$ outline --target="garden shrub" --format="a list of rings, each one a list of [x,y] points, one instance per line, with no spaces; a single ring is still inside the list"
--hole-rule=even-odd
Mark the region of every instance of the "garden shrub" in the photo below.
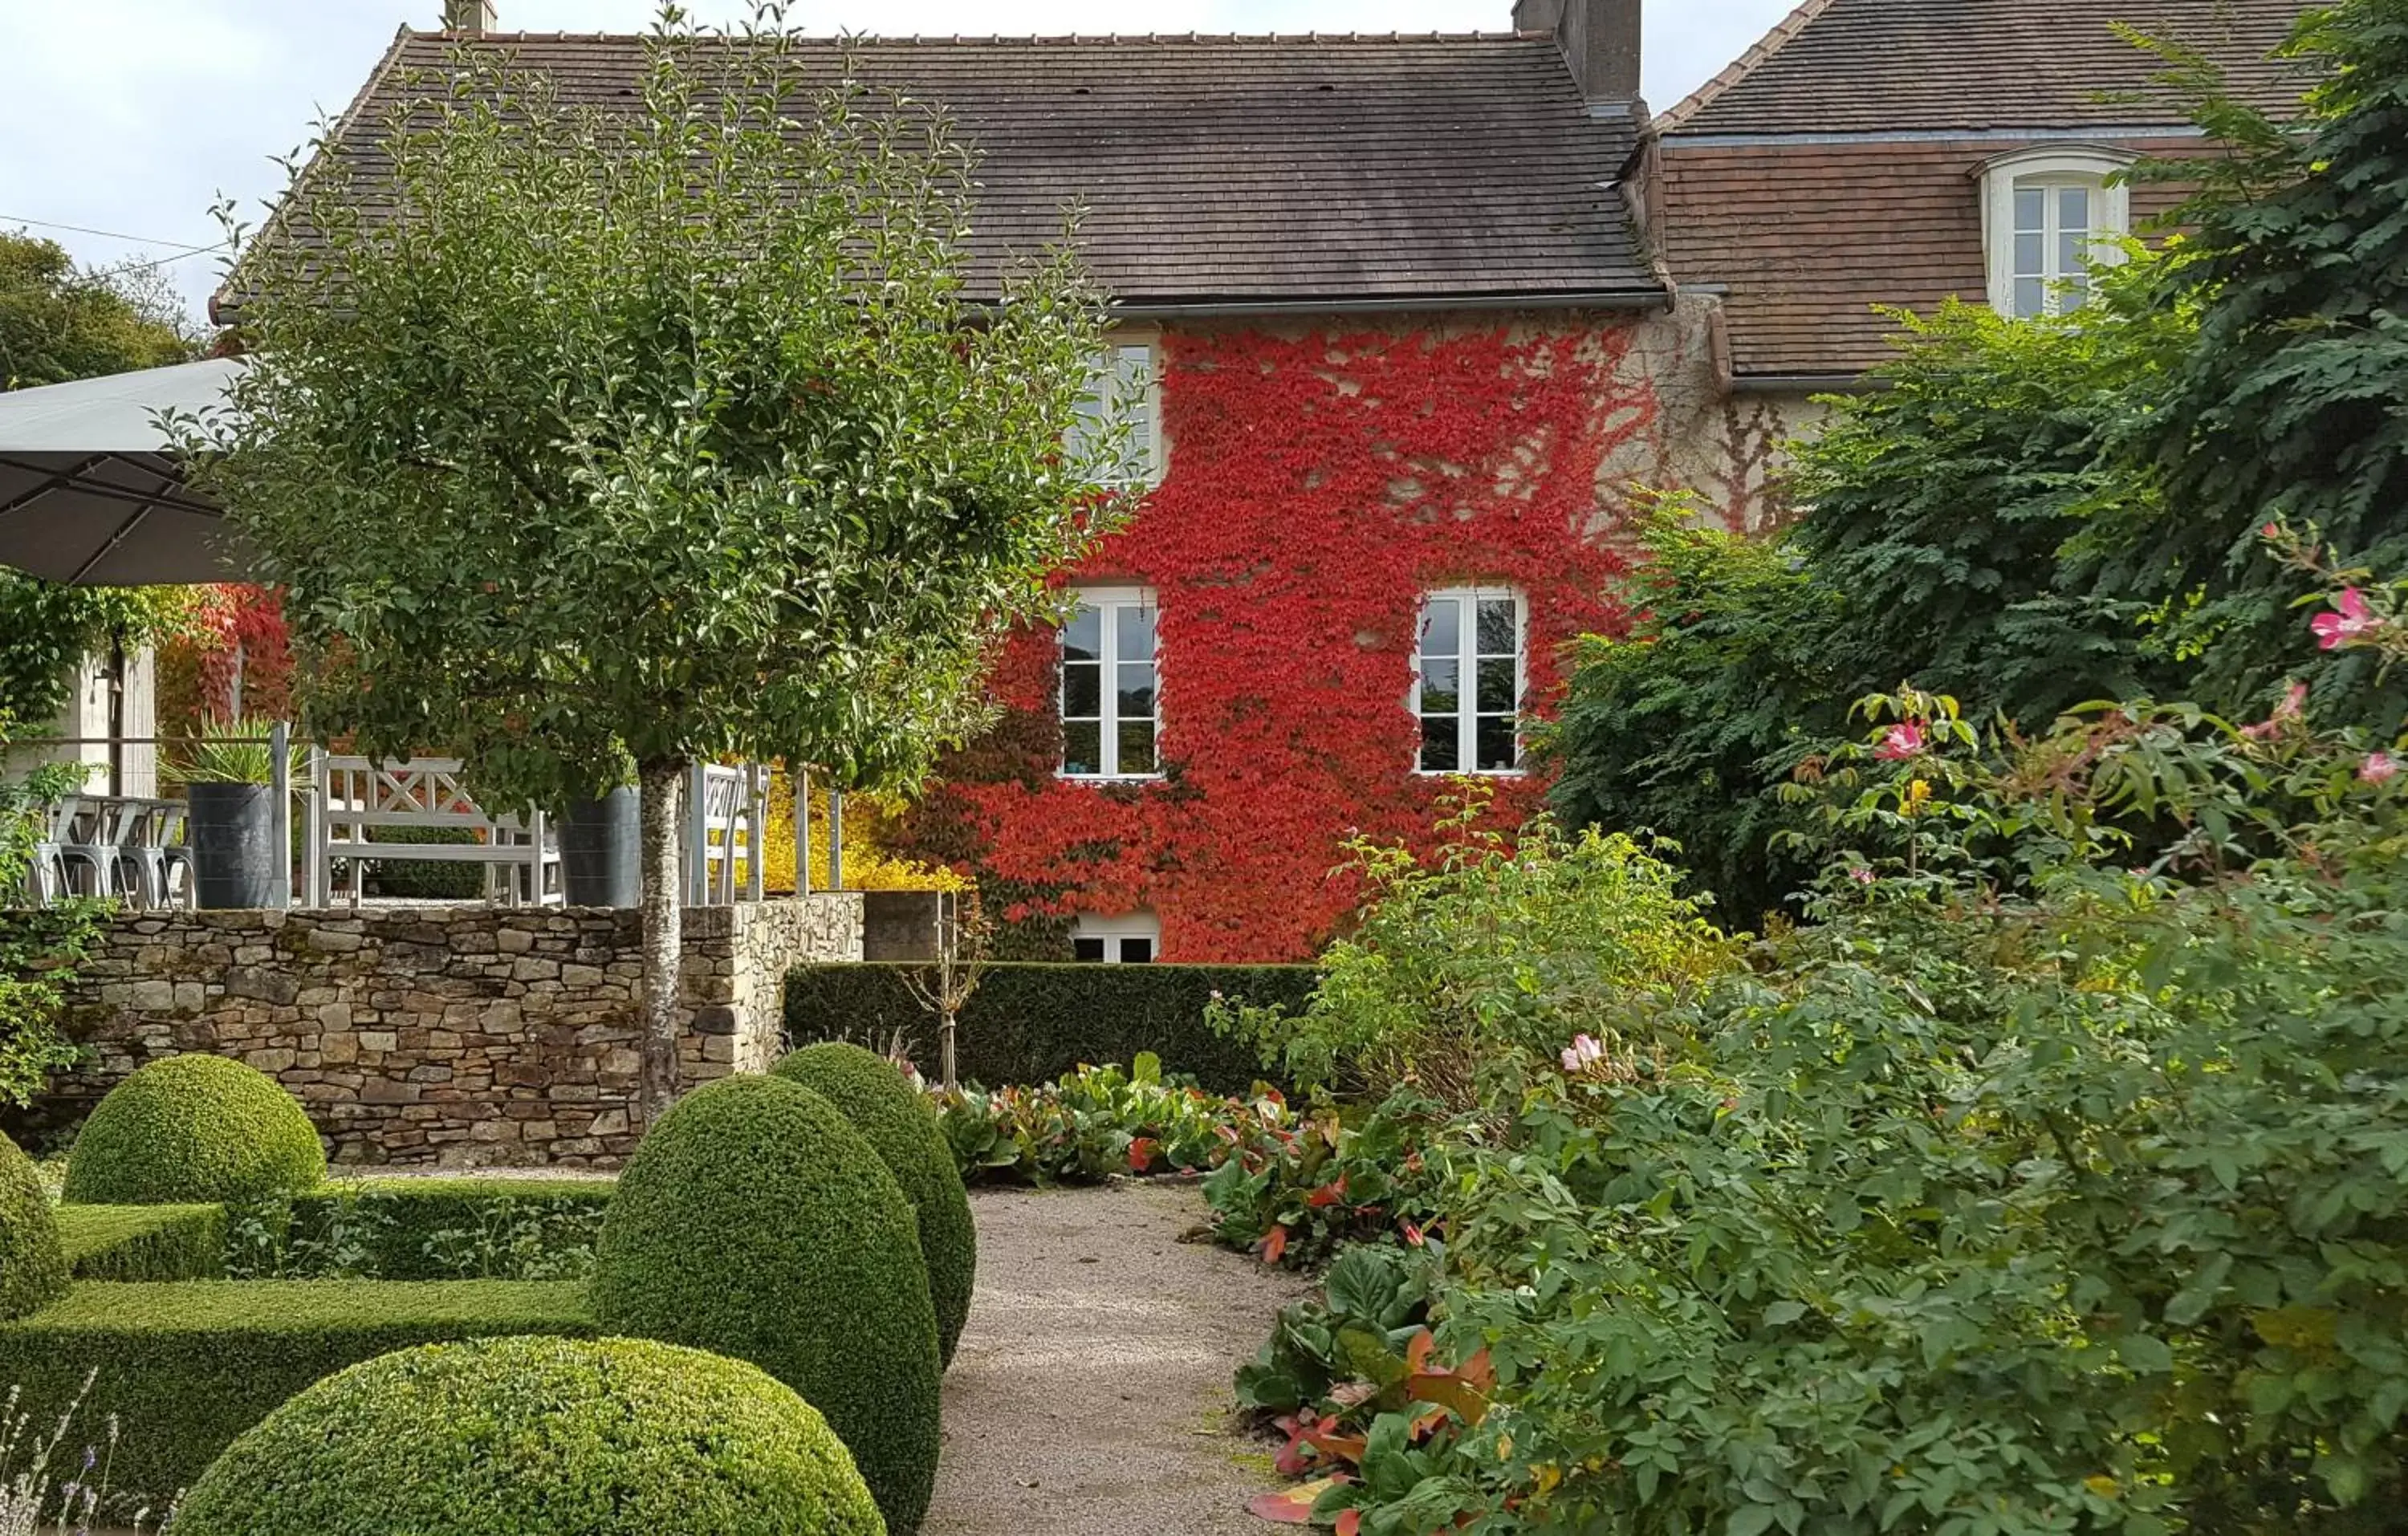
[[[810,1404],[753,1365],[654,1342],[518,1337],[422,1346],[357,1364],[302,1391],[228,1447],[189,1493],[175,1517],[178,1536],[513,1536],[535,1531],[576,1532],[576,1536],[883,1536],[877,1510],[843,1446]]]
[[[929,1499],[939,1448],[938,1337],[925,1269],[910,1204],[875,1149],[825,1098],[768,1075],[738,1075],[710,1082],[685,1097],[652,1127],[624,1169],[604,1223],[593,1299],[595,1314],[609,1331],[692,1345],[752,1362],[802,1394],[846,1443],[896,1536],[915,1531]]]
[[[296,1099],[271,1078],[241,1061],[191,1053],[149,1063],[111,1089],[88,1116],[70,1155],[64,1197],[71,1201],[97,1204],[191,1203],[238,1200],[308,1189],[324,1178],[325,1160],[317,1132]]]
[[[1216,1034],[1205,1021],[1215,996],[1269,1007],[1300,1008],[1317,977],[1312,967],[1064,964],[1007,962],[988,965],[959,1019],[957,1073],[962,1081],[995,1086],[1046,1084],[1085,1064],[1128,1063],[1140,1052],[1152,1052],[1170,1069],[1217,1092],[1244,1093],[1265,1070],[1252,1048]],[[904,984],[909,964],[878,962],[803,966],[788,974],[785,997],[786,1033],[796,1045],[846,1039],[882,1053],[897,1036],[924,1075],[936,1069],[936,1022]]]
[[[245,1203],[233,1211],[233,1262],[236,1278],[366,1278],[389,1280],[575,1279],[590,1275],[603,1215],[615,1184],[608,1180],[506,1180],[464,1178],[371,1178],[334,1182],[304,1194]]]
[[[81,1280],[155,1282],[223,1278],[227,1271],[227,1217],[224,1206],[217,1205],[69,1205],[59,1207],[56,1215],[66,1257],[75,1278]]]
[[[9,1139],[0,1134],[0,1320],[21,1316],[45,1306],[67,1290],[69,1270],[60,1232],[47,1196],[30,1158]]]
[[[1116,1175],[1206,1171],[1232,1155],[1253,1152],[1264,1141],[1295,1136],[1297,1121],[1280,1092],[1264,1084],[1247,1100],[1207,1093],[1185,1079],[1166,1079],[1157,1057],[1141,1051],[1128,1069],[1111,1065],[1085,1067],[1046,1085],[936,1092],[940,1126],[965,1181],[1042,1185],[1101,1182]]]
[[[962,1178],[950,1145],[925,1096],[890,1061],[860,1046],[832,1041],[802,1048],[777,1063],[773,1074],[818,1093],[835,1105],[874,1147],[913,1206],[939,1330],[940,1362],[949,1366],[970,1309],[975,1274],[977,1236]]]
[[[368,860],[367,878],[373,883],[377,895],[395,899],[440,902],[470,901],[484,895],[487,868],[478,864],[391,859]],[[394,825],[374,828],[373,836],[377,841],[404,844],[468,846],[480,841],[480,834],[472,828]]]
[[[37,1422],[56,1422],[96,1370],[83,1423],[119,1422],[111,1485],[124,1501],[122,1514],[145,1502],[155,1512],[194,1482],[228,1444],[301,1388],[345,1367],[412,1345],[504,1334],[593,1335],[595,1330],[580,1283],[447,1282],[442,1283],[196,1281],[162,1284],[80,1283],[38,1314],[0,1325],[0,1382],[21,1388],[21,1405]]]

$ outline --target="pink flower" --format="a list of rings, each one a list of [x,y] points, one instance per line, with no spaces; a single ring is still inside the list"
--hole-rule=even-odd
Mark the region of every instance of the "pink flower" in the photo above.
[[[2263,538],[2270,539],[2276,538],[2280,533],[2279,524],[2273,522],[2269,522],[2261,526],[2260,533]]]
[[[2401,772],[2401,763],[2388,753],[2378,751],[2368,754],[2361,763],[2357,776],[2361,782],[2373,785],[2381,785]]]
[[[2356,587],[2344,589],[2335,605],[2337,611],[2318,614],[2312,621],[2312,630],[2318,638],[2320,649],[2330,651],[2350,643],[2365,633],[2377,627],[2381,622],[2372,612],[2363,596]]]
[[[2290,684],[2284,698],[2274,709],[2267,720],[2243,729],[2242,734],[2250,739],[2263,740],[2277,735],[2286,724],[2299,720],[2301,716],[2308,691],[2308,685],[2295,682]]]
[[[1878,759],[1892,761],[1902,760],[1918,755],[1925,750],[1926,740],[1922,727],[1918,722],[1908,721],[1893,725],[1885,734],[1875,754]]]
[[[1869,886],[1874,883],[1875,877],[1873,870],[1868,867],[1856,866],[1850,868],[1848,872],[1849,878],[1861,884]]]
[[[1560,1053],[1563,1069],[1569,1073],[1580,1072],[1602,1059],[1604,1053],[1601,1044],[1587,1033],[1582,1033]]]

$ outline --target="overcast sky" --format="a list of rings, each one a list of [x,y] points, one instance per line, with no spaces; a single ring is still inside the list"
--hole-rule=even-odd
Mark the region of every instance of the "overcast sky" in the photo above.
[[[0,225],[53,237],[87,262],[168,258],[221,237],[207,210],[221,194],[239,200],[251,223],[285,180],[272,158],[303,143],[319,113],[340,111],[401,24],[435,26],[442,0],[0,0]],[[816,34],[848,30],[881,34],[1499,30],[1510,24],[1511,0],[822,0],[796,5],[792,18]],[[1788,11],[1794,0],[1647,0],[1645,95],[1660,110],[1720,69]],[[505,30],[638,31],[654,12],[654,0],[496,0]],[[198,314],[215,280],[214,255],[178,258],[166,266]],[[742,0],[687,0],[703,21],[733,19]],[[64,224],[136,237],[129,240],[47,226]]]

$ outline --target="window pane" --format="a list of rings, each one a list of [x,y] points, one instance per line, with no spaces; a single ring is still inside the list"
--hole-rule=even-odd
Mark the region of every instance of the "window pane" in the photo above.
[[[1092,662],[1067,663],[1063,669],[1063,696],[1062,713],[1066,720],[1095,719],[1100,716],[1100,668]]]
[[[1444,715],[1450,718],[1460,709],[1459,687],[1459,663],[1452,659],[1440,660],[1425,659],[1422,665],[1423,672],[1420,709],[1425,716]]]
[[[2040,232],[2044,226],[2046,202],[2044,190],[2037,187],[2018,187],[2014,194],[2014,227],[2019,232]]]
[[[1482,658],[1477,665],[1476,707],[1482,712],[1512,713],[1518,710],[1516,660],[1510,656]]]
[[[1459,653],[1460,642],[1459,619],[1459,600],[1453,598],[1434,598],[1426,603],[1422,627],[1421,650],[1425,655],[1454,656]]]
[[[1155,727],[1151,720],[1123,720],[1118,724],[1117,734],[1118,757],[1115,771],[1123,775],[1151,774],[1155,771],[1154,749]]]
[[[1131,604],[1115,609],[1117,634],[1117,660],[1125,662],[1151,659],[1154,653],[1154,610],[1149,606]]]
[[[2088,239],[2086,235],[2080,232],[2071,232],[2059,236],[2058,271],[2063,274],[2076,274],[2083,271],[2088,255]]]
[[[2059,306],[2062,310],[2077,309],[2087,303],[2088,290],[2086,278],[2077,275],[2067,281],[2059,297]]]
[[[2087,231],[2091,225],[2090,208],[2090,190],[2085,187],[2075,186],[2058,188],[2058,223],[2062,231]]]
[[[1147,938],[1125,938],[1120,942],[1120,958],[1123,963],[1151,963],[1154,957],[1154,941]]]
[[[1066,722],[1064,729],[1065,742],[1064,773],[1073,775],[1096,775],[1103,771],[1100,752],[1100,724],[1092,720],[1083,722]]]
[[[1482,770],[1501,770],[1512,768],[1516,763],[1513,719],[1509,716],[1483,716],[1477,722],[1476,750],[1478,768]]]
[[[1100,938],[1077,937],[1073,940],[1074,960],[1081,962],[1099,963],[1105,961],[1105,940]]]
[[[1061,633],[1065,657],[1076,660],[1096,660],[1100,654],[1101,620],[1099,610],[1091,607],[1082,607],[1066,624]]]
[[[2045,305],[2045,288],[2042,280],[2036,277],[2018,277],[2014,283],[2014,315],[2018,318],[2031,318],[2043,313]]]
[[[1149,663],[1122,664],[1118,668],[1117,712],[1122,719],[1149,718],[1154,714],[1154,669]]]
[[[1441,718],[1426,718],[1423,723],[1423,743],[1420,757],[1420,768],[1431,772],[1459,772],[1458,720],[1451,715]]]
[[[1482,599],[1478,606],[1478,653],[1483,656],[1513,655],[1519,651],[1515,609],[1517,605],[1512,598]]]
[[[2044,237],[2037,234],[2018,234],[2014,240],[2014,273],[2021,277],[2035,277],[2043,275]]]

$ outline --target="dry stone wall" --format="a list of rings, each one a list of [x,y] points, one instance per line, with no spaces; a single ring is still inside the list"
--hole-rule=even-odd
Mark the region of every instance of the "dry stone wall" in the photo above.
[[[91,1067],[58,1081],[55,1108],[73,1113],[141,1064],[164,1055],[204,1051],[245,1060],[278,1078],[303,1100],[339,1162],[374,1164],[613,1166],[634,1148],[638,1080],[638,919],[634,911],[459,907],[126,914],[113,925],[70,997],[70,1026],[95,1055]],[[687,910],[684,918],[681,1059],[687,1084],[769,1066],[779,1050],[784,973],[798,962],[861,958],[863,920],[858,893]]]

